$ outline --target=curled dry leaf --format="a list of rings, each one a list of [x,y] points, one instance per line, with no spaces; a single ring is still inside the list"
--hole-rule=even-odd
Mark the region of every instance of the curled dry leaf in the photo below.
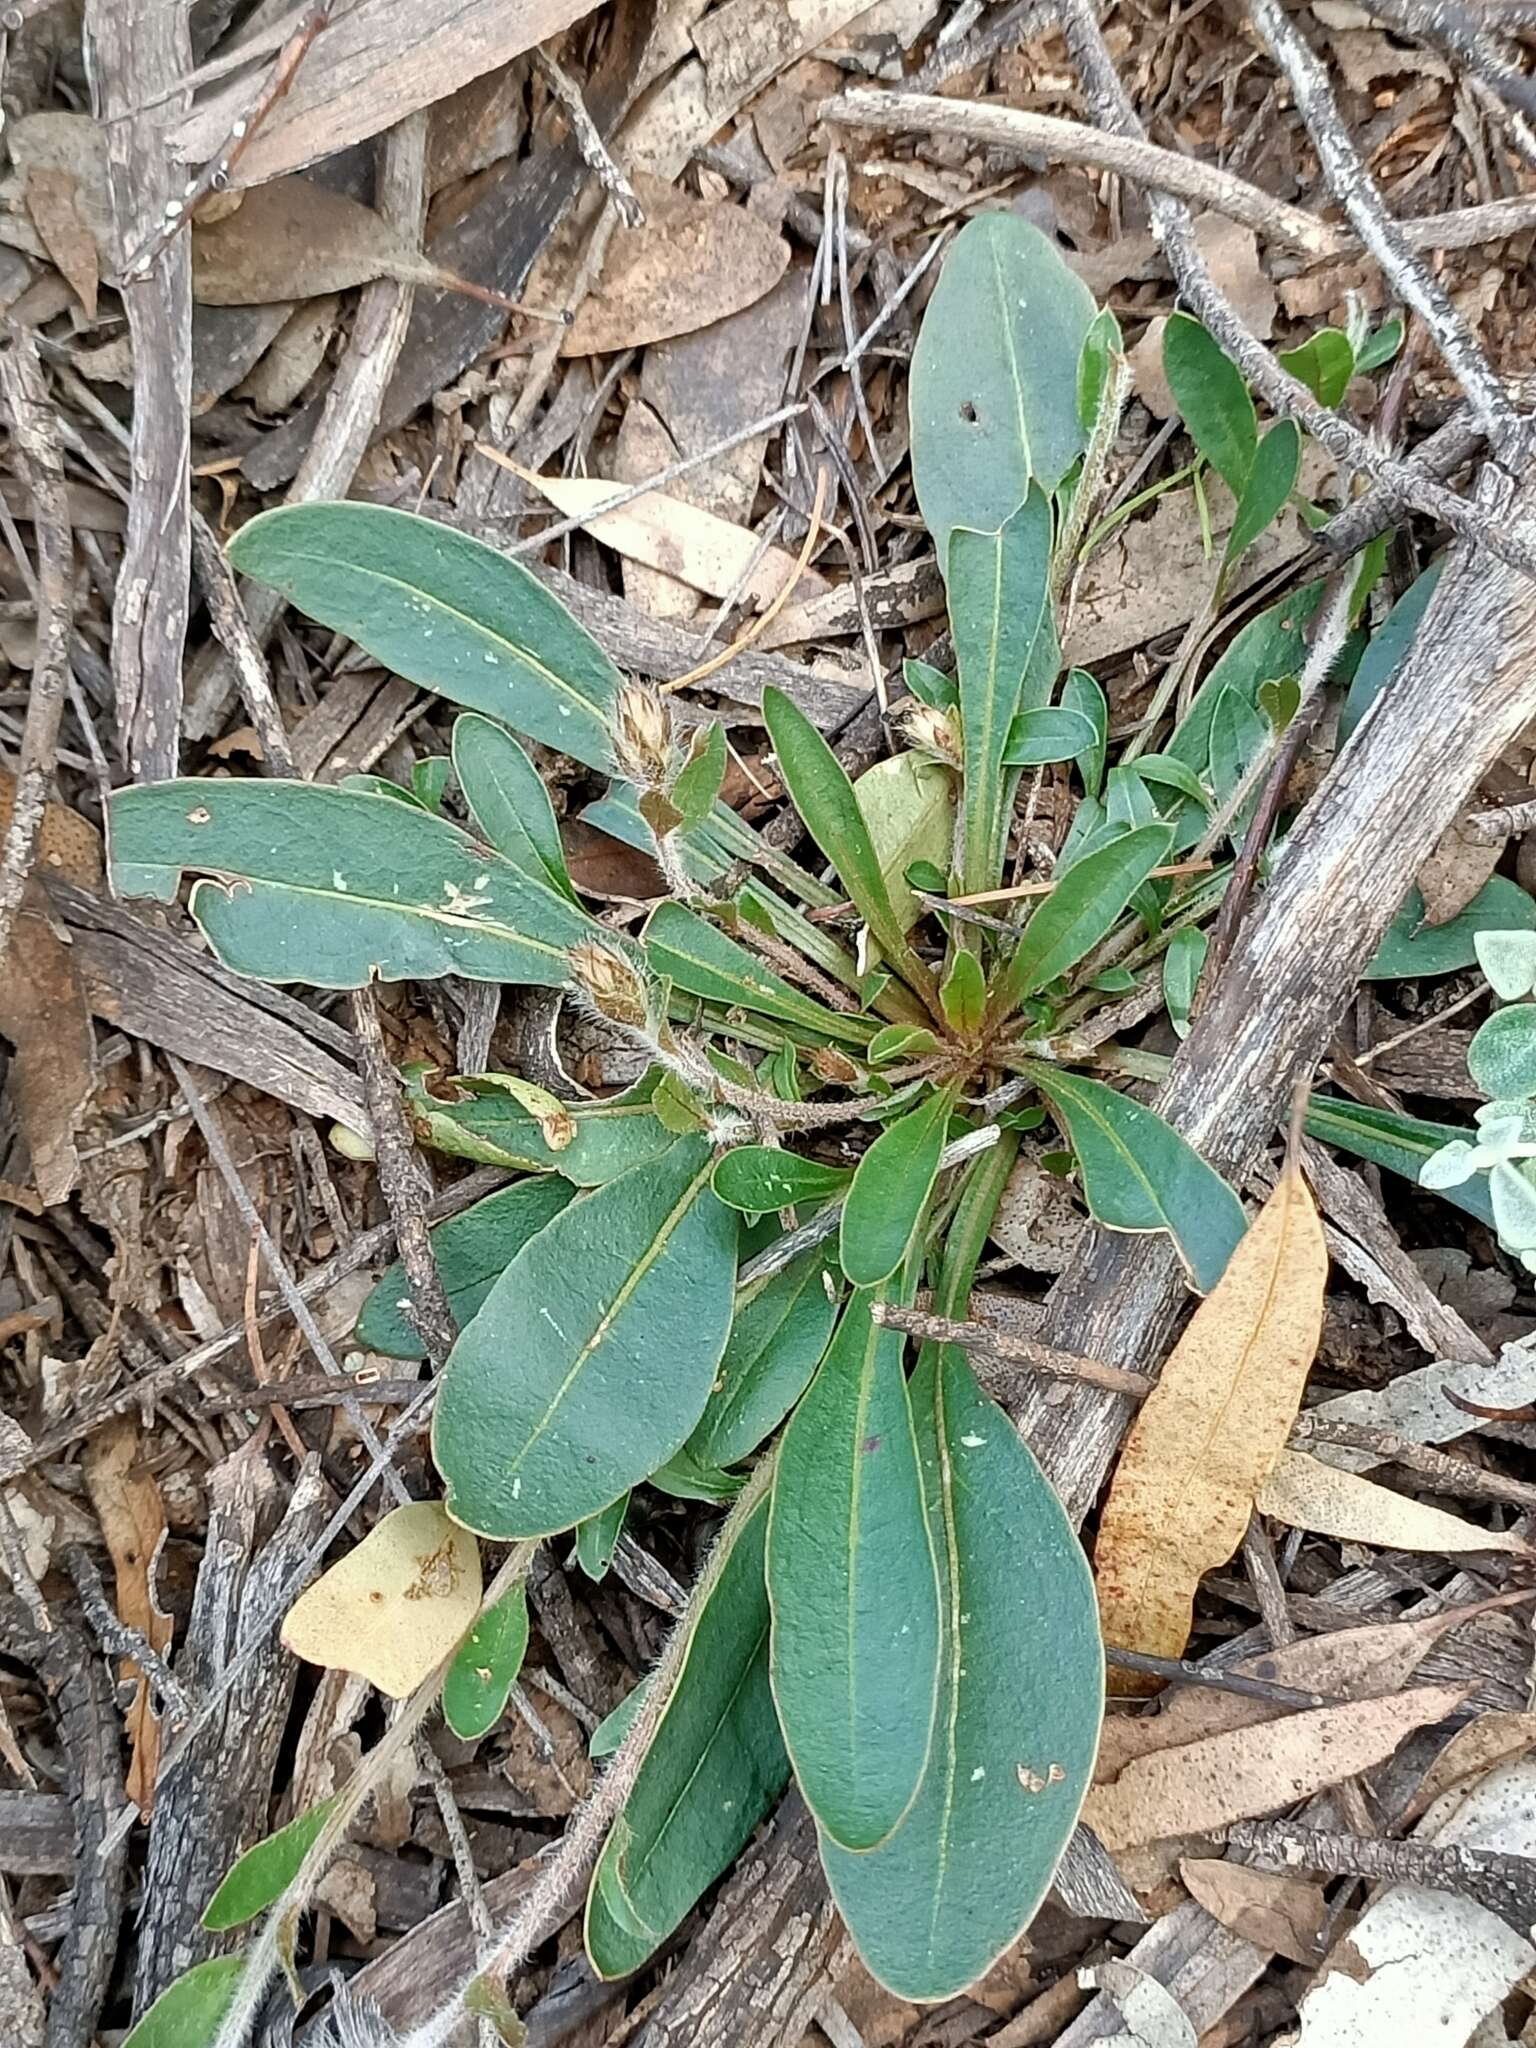
[[[1192,1897],[1221,1924],[1251,1943],[1305,1965],[1319,1961],[1328,1906],[1321,1885],[1308,1880],[1257,1870],[1219,1858],[1182,1860],[1179,1873]]]
[[[1382,1762],[1412,1730],[1446,1717],[1466,1698],[1467,1687],[1431,1685],[1384,1698],[1293,1714],[1282,1720],[1221,1734],[1135,1760],[1112,1783],[1092,1788],[1082,1816],[1110,1852],[1180,1835],[1208,1832],[1238,1820],[1272,1813]]]
[[[360,1544],[299,1597],[283,1625],[282,1642],[295,1654],[318,1665],[358,1673],[392,1698],[406,1698],[452,1650],[478,1614],[482,1588],[479,1552],[475,1538],[451,1520],[439,1502],[416,1502],[394,1509]]]
[[[1455,1733],[1434,1760],[1398,1822],[1404,1830],[1424,1815],[1442,1796],[1454,1789],[1466,1790],[1472,1780],[1482,1778],[1494,1769],[1515,1762],[1536,1748],[1536,1714],[1494,1710],[1481,1714]]]
[[[28,173],[26,187],[27,207],[40,238],[54,264],[79,299],[89,321],[96,318],[100,273],[97,245],[85,212],[78,179],[68,170],[39,166]]]
[[[1242,1540],[1258,1490],[1285,1444],[1320,1336],[1328,1259],[1320,1218],[1299,1172],[1291,1165],[1235,1250],[1217,1286],[1199,1306],[1132,1427],[1106,1502],[1094,1555],[1101,1615],[1106,1643],[1157,1655],[1179,1656],[1188,1640],[1195,1591],[1204,1572],[1229,1560]]]
[[[1258,1491],[1256,1504],[1262,1512],[1293,1526],[1338,1539],[1396,1549],[1429,1552],[1504,1551],[1523,1556],[1531,1554],[1531,1545],[1514,1533],[1490,1530],[1301,1452],[1284,1451]]]

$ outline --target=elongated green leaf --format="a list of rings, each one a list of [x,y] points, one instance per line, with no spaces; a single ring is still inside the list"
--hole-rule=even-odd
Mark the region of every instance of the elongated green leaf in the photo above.
[[[1183,422],[1197,448],[1240,500],[1254,464],[1258,437],[1254,405],[1240,372],[1201,322],[1177,312],[1168,318],[1163,337],[1163,368]]]
[[[823,1829],[846,1848],[868,1850],[891,1834],[912,1802],[927,1760],[936,1702],[939,1619],[936,1568],[923,1502],[898,1332],[882,1329],[870,1318],[871,1295],[852,1298],[812,1385],[787,1425],[780,1446],[768,1543],[768,1589],[773,1611],[772,1676],[779,1717],[800,1787]]]
[[[1179,759],[1170,755],[1147,754],[1138,757],[1130,770],[1144,783],[1157,787],[1170,788],[1199,806],[1203,813],[1211,809],[1211,796],[1192,769]],[[1169,806],[1169,799],[1153,797],[1165,811]]]
[[[1086,718],[1093,729],[1093,741],[1076,758],[1087,795],[1097,798],[1103,785],[1108,735],[1108,705],[1102,688],[1092,674],[1083,669],[1071,669],[1064,680],[1061,691],[1062,706]]]
[[[1391,361],[1402,346],[1405,330],[1402,318],[1394,314],[1372,335],[1360,343],[1354,369],[1357,374],[1366,374]]]
[[[891,964],[920,983],[928,979],[907,946],[905,930],[887,890],[876,850],[849,777],[825,740],[795,704],[780,691],[770,686],[763,693],[763,713],[785,785],[809,832],[833,866],[880,949]]]
[[[711,1586],[702,1589],[679,1674],[626,1805],[603,1850],[589,1894],[585,1927],[587,1954],[600,1977],[621,1976],[639,1967],[736,1856],[788,1780],[788,1761],[778,1729],[768,1678],[769,1618],[763,1571],[767,1500],[744,1518]]]
[[[941,1004],[950,1029],[963,1037],[979,1031],[985,1019],[987,992],[984,971],[976,955],[963,949],[955,954],[941,988]]]
[[[1092,752],[1098,742],[1098,732],[1091,718],[1066,706],[1048,707],[1024,711],[1014,719],[1004,751],[1004,763],[1010,766],[1035,766],[1073,760]]]
[[[518,1581],[476,1621],[454,1658],[443,1686],[442,1703],[445,1720],[454,1734],[469,1742],[487,1734],[500,1720],[524,1659],[529,1635],[529,1622],[524,1581]]]
[[[250,1921],[269,1907],[286,1891],[336,1803],[335,1795],[315,1805],[241,1854],[220,1884],[202,1915],[201,1926],[212,1932],[223,1932]]]
[[[612,766],[607,716],[620,680],[614,665],[559,601],[526,569],[482,543],[432,520],[390,508],[348,501],[279,508],[251,519],[230,544],[229,557],[237,570],[279,590],[306,614],[357,642],[386,668],[599,769]]]
[[[418,1137],[448,1155],[525,1172],[556,1173],[580,1187],[597,1187],[668,1149],[674,1138],[655,1115],[650,1101],[660,1073],[656,1069],[625,1094],[605,1101],[567,1105],[574,1133],[567,1145],[552,1147],[539,1120],[495,1075],[457,1077],[454,1086],[468,1093],[465,1100],[446,1102],[428,1091],[423,1074],[407,1075],[407,1103]]]
[[[455,1346],[442,1378],[433,1429],[434,1456],[446,1483],[448,1510],[466,1527],[505,1539],[550,1535],[595,1514],[680,1449],[702,1413],[730,1326],[736,1262],[736,1221],[708,1188],[712,1154],[705,1138],[684,1137],[660,1156],[565,1209],[514,1257]]]
[[[168,1986],[122,2041],[122,2048],[207,2048],[233,2000],[246,1963],[243,1955],[217,1956],[192,1967]]]
[[[741,1492],[746,1482],[744,1474],[727,1472],[698,1458],[686,1444],[651,1474],[649,1482],[652,1488],[680,1499],[717,1503],[729,1501]]]
[[[579,908],[458,828],[408,804],[353,791],[297,782],[198,779],[122,789],[110,803],[114,885],[120,893],[171,900],[184,870],[214,876],[194,886],[190,907],[222,962],[237,972],[272,982],[303,981],[327,988],[361,987],[373,980],[434,979],[453,972],[471,979],[549,985],[567,982],[569,950],[597,928]]]
[[[576,1530],[577,1560],[586,1576],[598,1583],[607,1575],[627,1516],[631,1496],[626,1492],[606,1508],[579,1524]]]
[[[844,1203],[840,1227],[840,1257],[844,1273],[856,1287],[873,1287],[890,1278],[902,1262],[919,1227],[933,1189],[955,1097],[954,1089],[932,1091],[917,1107],[888,1123],[860,1161]]]
[[[1234,688],[1252,708],[1256,706],[1259,688],[1271,678],[1298,673],[1306,654],[1305,631],[1321,596],[1322,584],[1315,581],[1295,591],[1248,622],[1234,638],[1207,675],[1190,710],[1164,748],[1164,753],[1185,763],[1196,775],[1205,776],[1210,754],[1210,730],[1213,710],[1223,688]]]
[[[643,1705],[649,1678],[638,1682],[594,1729],[589,1740],[589,1754],[594,1761],[611,1755],[619,1748]]]
[[[1322,404],[1331,408],[1339,406],[1355,370],[1354,350],[1346,334],[1337,329],[1325,328],[1317,331],[1298,347],[1280,354],[1280,363],[1303,383]]]
[[[1095,316],[1084,339],[1079,359],[1077,381],[1079,419],[1085,433],[1091,435],[1111,384],[1111,373],[1124,355],[1123,334],[1115,316],[1107,307]]]
[[[1033,485],[1015,512],[994,532],[973,532],[970,521],[955,527],[950,537],[947,576],[958,672],[963,754],[963,818],[960,869],[965,891],[985,890],[995,884],[1005,828],[1003,762],[1009,756],[1026,673],[1047,600],[1052,521],[1049,500]]]
[[[1069,970],[1108,935],[1148,876],[1165,860],[1173,835],[1166,825],[1139,826],[1076,861],[1031,916],[1009,965],[1007,987],[1010,1000],[1017,1004]]]
[[[1412,645],[1438,583],[1444,562],[1436,561],[1425,568],[1394,605],[1380,628],[1372,635],[1363,652],[1348,691],[1340,720],[1340,742],[1345,741],[1399,670]]]
[[[703,1463],[721,1469],[749,1456],[778,1426],[803,1393],[827,1347],[837,1315],[834,1258],[828,1249],[802,1255],[776,1274],[738,1291],[733,1327],[705,1411],[686,1448]]]
[[[1023,501],[1032,479],[1047,493],[1055,489],[1082,452],[1087,435],[1078,410],[1078,361],[1096,311],[1091,296],[1044,234],[1015,214],[989,212],[967,222],[948,253],[919,333],[910,378],[911,459],[918,500],[942,567],[949,561],[949,536],[956,524],[987,532],[1000,528]]]
[[[1215,1286],[1247,1224],[1241,1204],[1233,1190],[1173,1128],[1151,1110],[1112,1089],[1079,1074],[1031,1062],[1030,1075],[1064,1123],[1077,1159],[1083,1194],[1094,1217],[1107,1227],[1134,1233],[1167,1230],[1197,1289],[1207,1293]]]
[[[505,728],[486,718],[467,713],[456,720],[452,736],[453,766],[466,802],[480,832],[495,849],[525,873],[576,901],[546,785],[526,752]]]
[[[643,930],[644,947],[656,973],[670,980],[674,987],[711,1002],[773,1018],[833,1040],[863,1046],[876,1028],[869,1019],[834,1011],[795,988],[717,926],[679,902],[669,900],[658,905]]]
[[[1418,889],[1412,889],[1362,978],[1370,981],[1440,975],[1476,965],[1476,936],[1483,931],[1536,930],[1536,901],[1513,881],[1496,875],[1482,888],[1462,913],[1442,926],[1426,925],[1423,899]]]
[[[1182,1039],[1188,1033],[1193,1002],[1208,950],[1208,941],[1205,933],[1196,926],[1187,926],[1174,933],[1164,956],[1163,971],[1163,990],[1170,1021],[1176,1034]]]
[[[725,1154],[716,1166],[712,1184],[717,1195],[732,1208],[749,1214],[764,1214],[806,1202],[820,1202],[845,1190],[851,1177],[849,1169],[830,1165],[783,1149],[760,1146],[741,1146]]]
[[[1274,424],[1259,441],[1253,463],[1237,506],[1223,557],[1228,564],[1235,563],[1283,510],[1296,484],[1300,463],[1301,439],[1299,430],[1293,421],[1283,420]]]
[[[570,1182],[553,1176],[518,1182],[489,1196],[461,1214],[438,1225],[430,1232],[433,1251],[455,1323],[461,1328],[473,1319],[500,1273],[528,1240],[566,1206],[575,1191]],[[356,1341],[365,1348],[392,1358],[421,1359],[427,1349],[404,1307],[410,1295],[403,1263],[397,1260],[387,1269],[364,1302],[356,1324]]]
[[[854,1856],[823,1837],[822,1857],[836,1902],[870,1971],[898,1997],[923,2003],[949,1999],[980,1978],[1026,1927],[1040,1903],[1071,1833],[1091,1778],[1103,1699],[1103,1663],[1092,1580],[1080,1545],[1059,1501],[1005,1415],[979,1390],[962,1352],[949,1347],[927,1351],[912,1381],[912,1394],[924,1480],[940,1565],[945,1623],[938,1721],[928,1765],[913,1807],[896,1832],[870,1853]]]

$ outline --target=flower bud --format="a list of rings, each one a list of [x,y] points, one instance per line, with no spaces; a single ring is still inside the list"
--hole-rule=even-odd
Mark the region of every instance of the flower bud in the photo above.
[[[613,737],[617,761],[623,775],[642,789],[664,789],[670,780],[673,764],[672,720],[665,699],[652,686],[631,678],[622,684],[613,708]]]
[[[569,963],[575,982],[599,1013],[614,1023],[645,1032],[651,1023],[647,986],[637,969],[619,952],[590,938],[577,944],[570,952]]]
[[[807,1056],[809,1064],[820,1079],[828,1083],[849,1087],[859,1080],[859,1069],[845,1053],[829,1045],[810,1048]]]
[[[915,702],[902,708],[900,718],[903,735],[912,747],[949,766],[960,767],[962,758],[958,730],[952,714],[921,702]]]

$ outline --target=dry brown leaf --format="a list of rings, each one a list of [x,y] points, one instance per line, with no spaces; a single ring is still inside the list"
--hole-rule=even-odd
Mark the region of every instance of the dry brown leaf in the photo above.
[[[1483,841],[1464,833],[1459,820],[1448,829],[1419,871],[1417,880],[1424,899],[1426,923],[1432,926],[1444,925],[1460,915],[1495,872],[1507,840]]]
[[[27,173],[26,196],[29,213],[52,262],[79,299],[89,320],[96,318],[100,276],[98,246],[83,213],[78,180],[70,171],[40,166]]]
[[[323,361],[337,322],[340,299],[333,293],[305,302],[291,312],[247,376],[235,386],[235,396],[247,398],[259,412],[279,417],[298,401]]]
[[[155,1603],[153,1573],[167,1529],[164,1503],[154,1477],[138,1467],[142,1448],[138,1426],[131,1417],[115,1418],[88,1439],[83,1460],[84,1479],[115,1569],[116,1609],[122,1622],[138,1631],[155,1651],[165,1652],[171,1643],[173,1619]],[[125,1718],[131,1758],[126,1784],[127,1795],[147,1818],[158,1768],[161,1733],[146,1681],[142,1679]],[[125,1660],[123,1676],[136,1677],[139,1667]]]
[[[59,111],[39,111],[7,122],[5,132],[15,175],[0,185],[0,195],[17,210],[10,215],[5,239],[27,248],[27,237],[10,231],[23,225],[22,205],[27,201],[30,180],[39,172],[61,172],[74,180],[74,210],[94,240],[99,271],[111,266],[114,234],[108,178],[106,129],[90,116]],[[39,222],[36,228],[38,247],[28,253],[47,254],[46,231]]]
[[[789,246],[773,228],[738,204],[697,199],[643,173],[636,180],[636,190],[647,212],[643,226],[615,231],[600,279],[579,309],[560,346],[564,356],[582,356],[662,341],[697,330],[751,306],[773,289],[788,267]]]
[[[299,1598],[285,1620],[281,1636],[286,1647],[307,1661],[360,1674],[392,1698],[405,1698],[444,1659],[477,1616],[482,1590],[479,1552],[475,1537],[451,1521],[439,1502],[408,1503],[385,1516],[360,1545],[333,1566]]]
[[[1398,1832],[1406,1832],[1444,1794],[1528,1754],[1536,1745],[1536,1714],[1504,1711],[1484,1712],[1456,1732],[1434,1760],[1397,1823]]]
[[[759,539],[749,530],[658,489],[611,512],[588,518],[588,513],[617,494],[617,486],[603,479],[543,476],[519,468],[518,472],[566,516],[582,518],[588,532],[618,553],[666,573],[711,596],[724,597],[746,578],[744,593],[760,608],[770,603],[796,568],[793,551],[772,545],[758,558]],[[800,580],[800,590],[826,589],[825,580],[810,571]]]
[[[94,1044],[89,1008],[76,971],[73,949],[51,919],[44,891],[33,883],[25,890],[13,937],[10,960],[13,971],[0,973],[0,1032],[14,1047],[9,1087],[30,1159],[32,1179],[44,1207],[64,1202],[75,1186],[80,1164],[73,1137],[90,1102],[95,1083]]]
[[[55,876],[82,889],[91,889],[100,882],[103,872],[102,839],[98,829],[63,803],[49,802],[45,804],[38,844],[36,871],[41,880]],[[0,838],[9,830],[16,778],[0,766]]]
[[[1514,1533],[1492,1531],[1301,1452],[1284,1451],[1259,1489],[1256,1503],[1262,1512],[1295,1527],[1343,1540],[1396,1549],[1432,1552],[1500,1551],[1529,1556],[1532,1546]]]
[[[1272,1813],[1381,1763],[1413,1729],[1448,1716],[1468,1695],[1465,1686],[1430,1686],[1383,1698],[1293,1714],[1282,1720],[1219,1735],[1136,1760],[1125,1767],[1114,1782],[1091,1789],[1082,1817],[1110,1852],[1176,1836],[1205,1833],[1235,1821]]]
[[[1259,1947],[1304,1964],[1320,1962],[1323,1952],[1322,1933],[1327,1916],[1327,1903],[1321,1886],[1298,1878],[1261,1871],[1220,1859],[1183,1859],[1179,1872],[1192,1897],[1223,1926]]]
[[[1201,1302],[1132,1427],[1111,1483],[1095,1548],[1095,1574],[1106,1643],[1155,1655],[1180,1656],[1189,1638],[1194,1596],[1202,1574],[1232,1557],[1248,1526],[1255,1494],[1280,1453],[1295,1417],[1321,1332],[1328,1259],[1320,1218],[1299,1170],[1289,1165],[1239,1245],[1215,1289]]]

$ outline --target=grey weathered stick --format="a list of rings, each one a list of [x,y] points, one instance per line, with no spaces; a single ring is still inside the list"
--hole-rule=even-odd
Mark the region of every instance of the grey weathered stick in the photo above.
[[[55,760],[58,733],[69,675],[69,648],[73,611],[73,546],[58,437],[47,387],[30,331],[7,323],[0,344],[0,391],[33,505],[37,563],[36,646],[10,819],[0,849],[0,968],[7,953],[17,912],[32,868]]]

